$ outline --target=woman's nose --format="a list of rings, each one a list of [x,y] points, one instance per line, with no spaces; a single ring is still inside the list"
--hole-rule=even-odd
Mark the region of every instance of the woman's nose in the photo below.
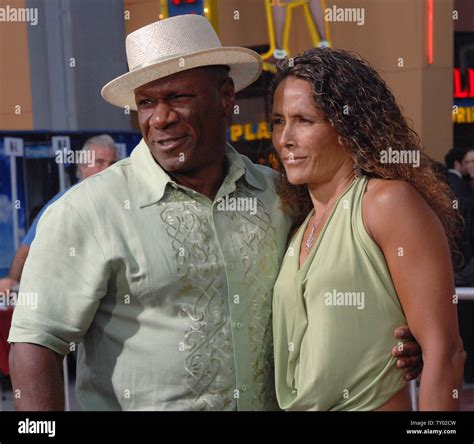
[[[287,124],[285,124],[282,128],[279,139],[280,146],[282,147],[286,147],[293,146],[294,144],[294,137],[293,130],[291,126]]]

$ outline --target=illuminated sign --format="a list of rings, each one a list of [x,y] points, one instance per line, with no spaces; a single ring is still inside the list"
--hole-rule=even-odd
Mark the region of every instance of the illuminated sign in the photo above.
[[[228,138],[230,142],[249,141],[253,141],[265,139],[271,139],[271,134],[269,130],[267,122],[260,122],[258,123],[237,124],[231,125],[231,126],[228,132]]]
[[[458,124],[470,124],[474,123],[474,68],[466,69],[465,82],[463,82],[460,68],[454,68],[453,76],[454,80],[453,91],[454,89],[454,104],[452,112],[452,122]]]
[[[171,17],[178,15],[189,14],[197,14],[202,15],[204,8],[203,0],[168,0],[167,9],[168,16]]]
[[[466,74],[467,84],[463,87],[462,83],[462,79],[461,72],[459,68],[454,68],[454,98],[458,99],[469,98],[474,98],[474,69],[467,69]]]
[[[460,124],[470,123],[474,123],[474,103],[472,103],[472,106],[462,106],[454,105],[452,115],[452,119],[453,123]]]

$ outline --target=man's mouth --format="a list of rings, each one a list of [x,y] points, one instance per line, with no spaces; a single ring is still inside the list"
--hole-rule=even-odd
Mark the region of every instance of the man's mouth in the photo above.
[[[159,139],[153,140],[153,144],[157,145],[158,146],[162,149],[167,151],[175,149],[183,143],[187,137],[188,136],[181,136],[183,137],[173,138]]]

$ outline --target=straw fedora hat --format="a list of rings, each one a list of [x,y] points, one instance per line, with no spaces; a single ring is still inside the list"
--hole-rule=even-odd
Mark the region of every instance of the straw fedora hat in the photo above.
[[[216,33],[207,19],[199,15],[181,15],[156,22],[139,29],[126,37],[126,50],[129,72],[120,76],[106,84],[102,90],[102,97],[111,104],[136,110],[134,90],[139,87],[153,81],[178,72],[198,67],[214,65],[227,65],[230,69],[229,75],[233,79],[236,92],[255,82],[262,70],[262,60],[258,53],[246,48],[238,47],[223,47]]]

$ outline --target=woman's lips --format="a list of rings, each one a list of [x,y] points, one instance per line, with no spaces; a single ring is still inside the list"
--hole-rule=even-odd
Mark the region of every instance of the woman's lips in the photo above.
[[[308,157],[296,156],[292,156],[290,157],[285,157],[283,160],[286,165],[298,165],[304,162],[307,158]]]

